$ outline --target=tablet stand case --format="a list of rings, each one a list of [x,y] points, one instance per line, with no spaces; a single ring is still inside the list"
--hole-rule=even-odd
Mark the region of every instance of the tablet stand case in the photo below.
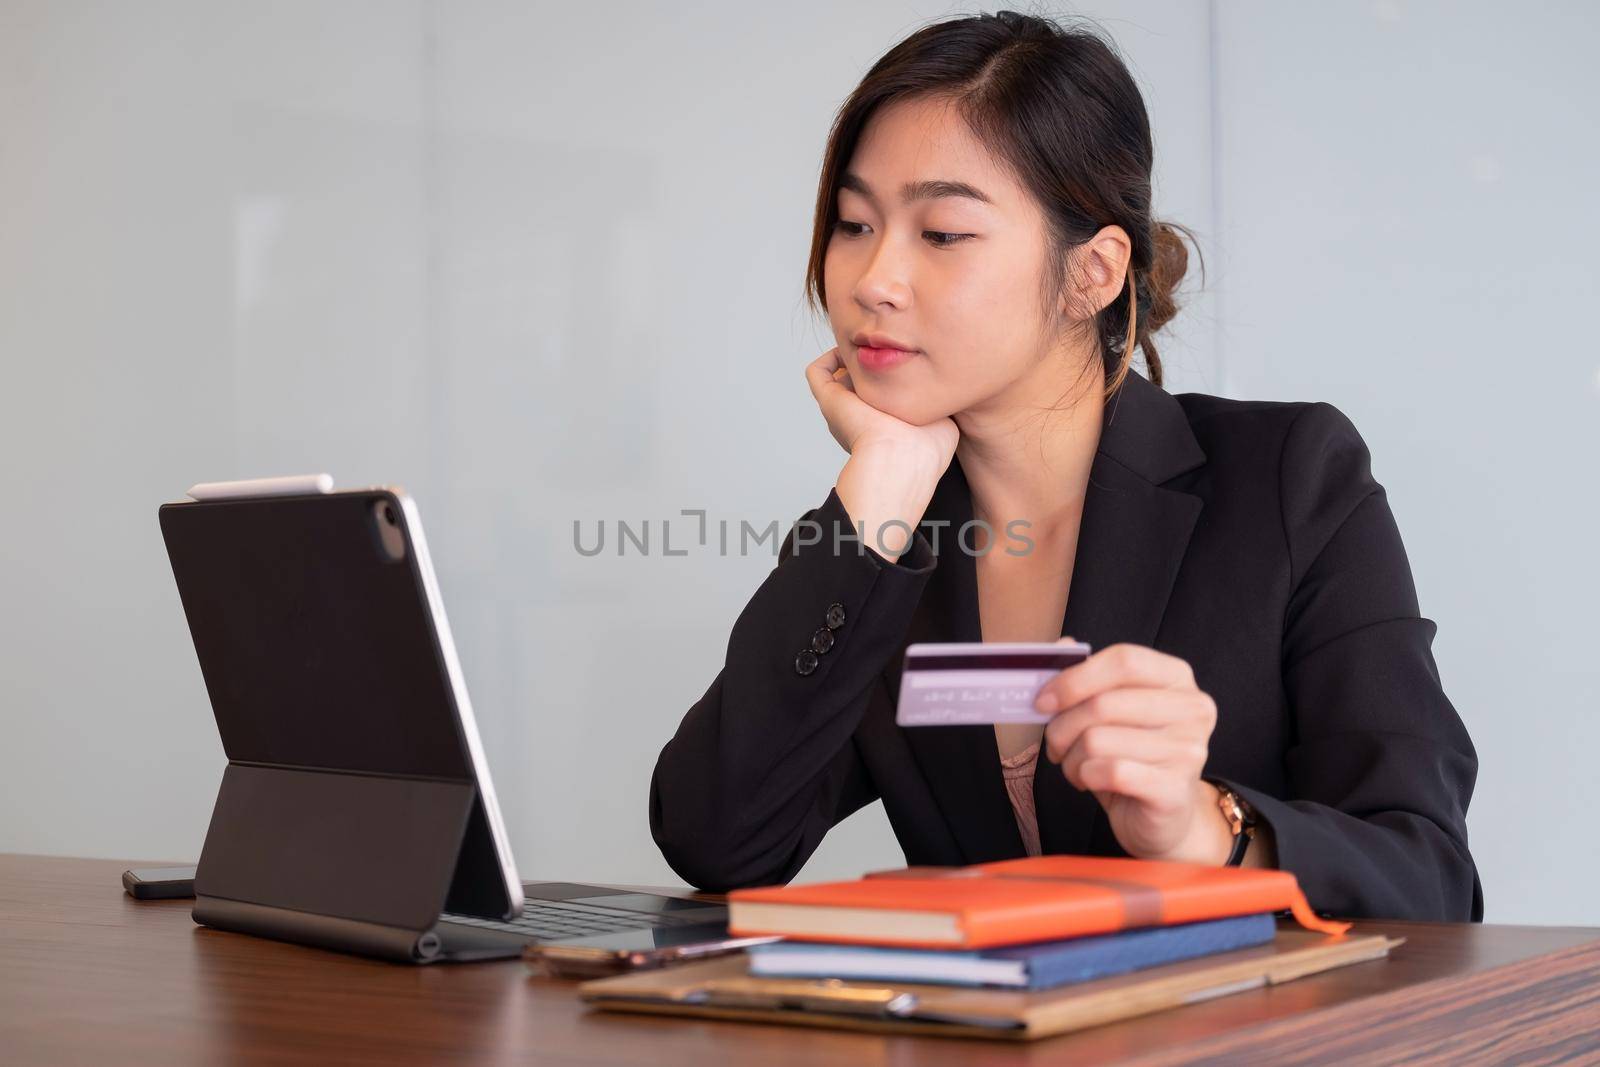
[[[516,957],[526,940],[457,924],[437,925],[442,911],[500,919],[512,908],[463,721],[471,722],[442,613],[428,610],[432,575],[413,510],[401,524],[402,497],[377,489],[343,493],[253,497],[163,505],[161,528],[228,762],[197,868],[193,919],[203,925],[406,962]],[[404,552],[385,551],[383,536],[407,532]]]
[[[195,877],[194,921],[206,926],[405,962],[461,961],[517,957],[527,945],[524,939],[456,924],[435,927],[441,911],[494,917],[497,903],[481,891],[500,879],[481,802],[472,784],[233,764],[226,768]]]

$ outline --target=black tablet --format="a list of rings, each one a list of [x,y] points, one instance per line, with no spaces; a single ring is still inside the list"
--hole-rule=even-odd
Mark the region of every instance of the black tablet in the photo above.
[[[502,919],[521,915],[523,897],[416,506],[404,490],[380,487],[334,492],[326,475],[195,486],[189,500],[160,507],[160,525],[228,764],[195,878],[196,921],[351,948],[426,955],[440,911]]]

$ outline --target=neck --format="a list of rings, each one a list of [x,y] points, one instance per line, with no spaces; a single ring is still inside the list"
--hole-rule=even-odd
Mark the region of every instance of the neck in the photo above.
[[[998,532],[1016,518],[1029,521],[1031,536],[1037,539],[1077,526],[1101,432],[1104,382],[1096,358],[1093,369],[1078,376],[1079,363],[1050,359],[997,396],[954,416],[961,434],[956,453],[971,491],[974,519],[982,519]]]

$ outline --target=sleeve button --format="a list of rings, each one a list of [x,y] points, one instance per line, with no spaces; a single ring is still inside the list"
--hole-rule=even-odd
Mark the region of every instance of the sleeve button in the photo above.
[[[811,637],[811,649],[817,653],[827,653],[834,644],[834,636],[832,631],[825,628],[818,628]]]
[[[796,657],[794,665],[796,673],[803,676],[813,673],[818,665],[819,659],[816,653],[808,648],[801,651]]]
[[[827,609],[826,620],[828,630],[837,630],[845,623],[845,609],[842,603],[834,603]]]

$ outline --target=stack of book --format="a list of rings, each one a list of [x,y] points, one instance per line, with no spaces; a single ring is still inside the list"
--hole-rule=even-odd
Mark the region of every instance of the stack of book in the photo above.
[[[1099,857],[1046,856],[961,868],[912,868],[874,873],[858,881],[738,891],[730,895],[730,929],[736,934],[782,935],[786,941],[749,949],[751,975],[843,978],[1033,989],[1045,989],[1272,942],[1279,910],[1294,912],[1306,928],[1329,934],[1343,933],[1350,924],[1326,922],[1311,911],[1291,873],[1277,870],[1228,868]]]
[[[584,983],[580,995],[601,1009],[862,1029],[1028,1040],[1189,1004],[1385,956],[1401,939],[1348,933],[1350,925],[1314,914],[1290,872],[1079,856],[1044,856],[958,868],[910,868],[873,874],[855,881],[741,890],[729,894],[730,932],[737,936],[781,936],[782,941],[751,946],[744,954]],[[1286,911],[1300,926],[1278,921]]]

